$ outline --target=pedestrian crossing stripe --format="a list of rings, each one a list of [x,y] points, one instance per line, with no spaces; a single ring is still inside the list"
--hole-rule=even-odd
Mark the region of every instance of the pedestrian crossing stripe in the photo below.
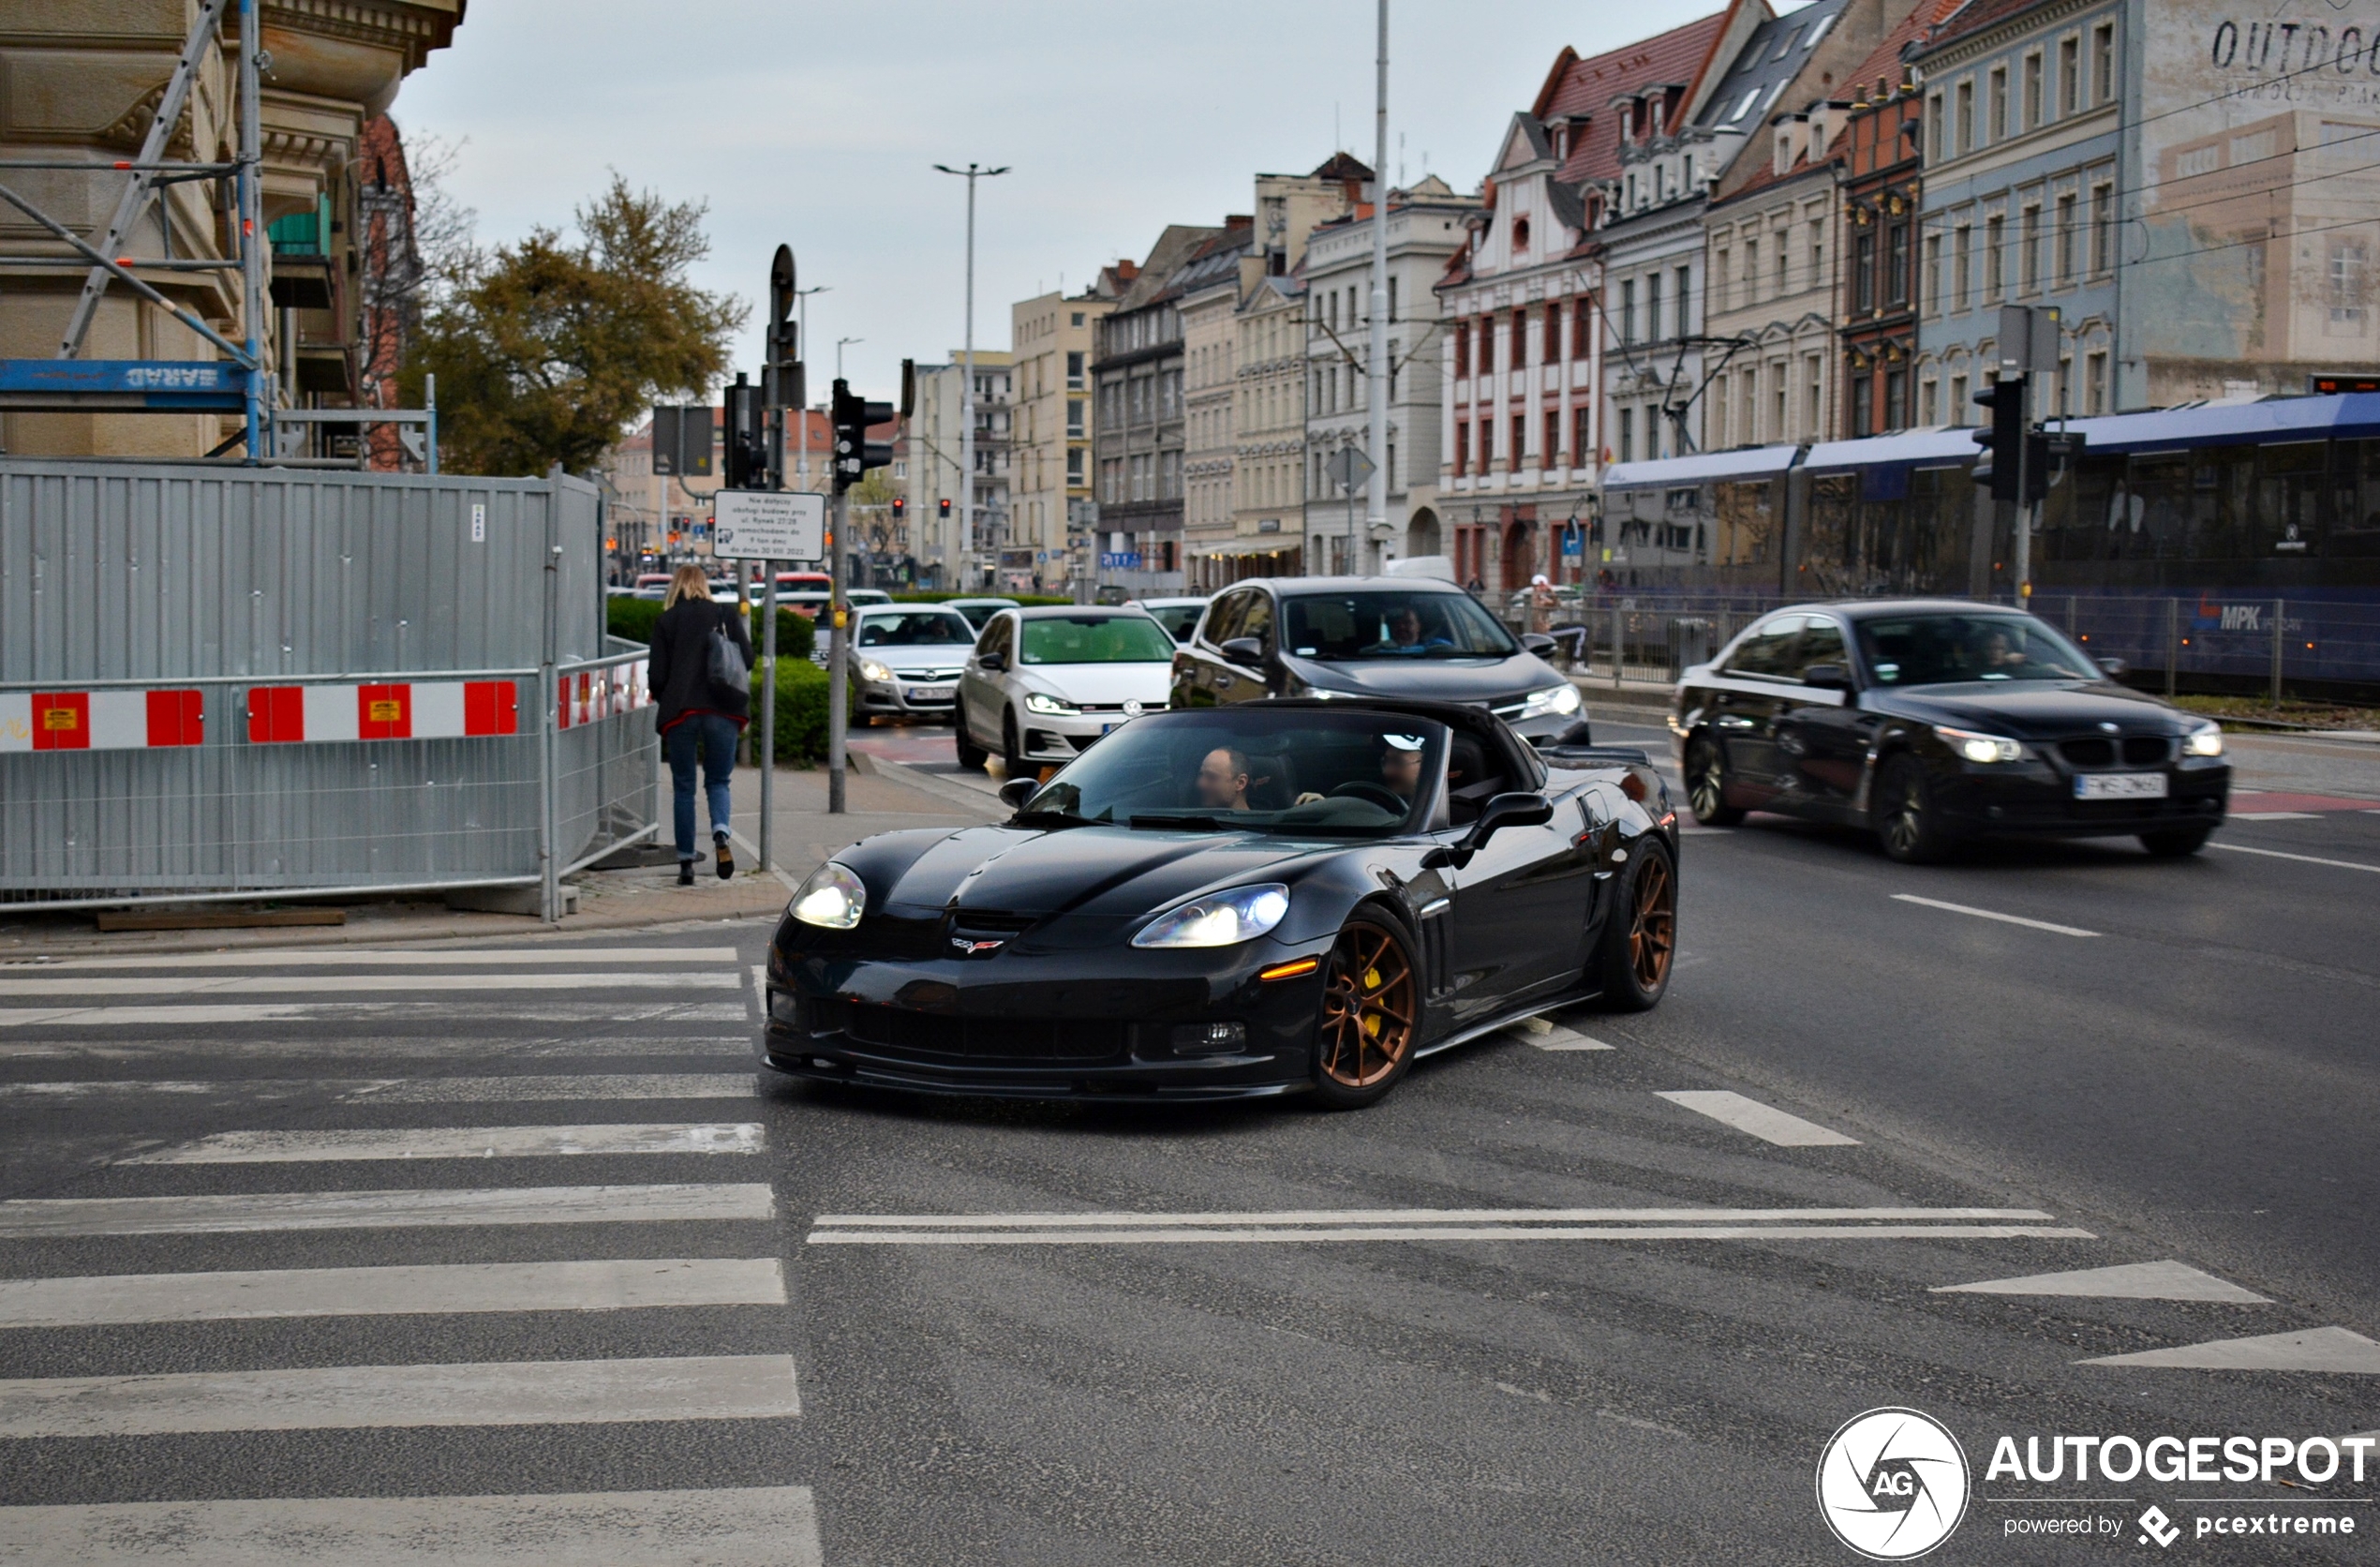
[[[410,1189],[14,1200],[0,1202],[0,1240],[88,1237],[530,1225],[766,1221],[777,1216],[773,1192],[766,1183],[677,1183],[670,1184],[528,1186],[476,1189]]]
[[[734,947],[482,948],[375,948],[328,946],[280,949],[245,949],[56,957],[0,963],[0,975],[63,970],[130,970],[170,968],[379,967],[464,967],[695,963],[736,964],[740,955]]]
[[[139,1165],[174,1165],[622,1155],[745,1155],[762,1152],[766,1142],[761,1124],[625,1123],[564,1126],[469,1127],[380,1129],[236,1131],[217,1133],[167,1148],[128,1156],[118,1162]]]
[[[742,981],[733,973],[613,972],[601,973],[462,974],[189,976],[156,975],[40,978],[0,977],[0,1001],[19,997],[255,994],[299,994],[335,991],[345,993],[500,991],[504,992],[637,990],[717,991],[738,990]]]

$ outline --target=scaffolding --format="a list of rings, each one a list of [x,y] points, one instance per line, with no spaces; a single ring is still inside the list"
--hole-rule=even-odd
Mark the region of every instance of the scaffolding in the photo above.
[[[90,264],[85,279],[53,359],[0,359],[0,410],[155,413],[238,413],[242,428],[200,460],[221,461],[236,444],[241,465],[368,467],[368,443],[360,439],[363,425],[394,425],[403,449],[438,472],[434,394],[427,409],[290,409],[262,341],[269,240],[263,220],[260,73],[264,62],[256,0],[237,0],[236,102],[237,154],[231,161],[175,161],[166,156],[211,43],[218,38],[231,0],[205,0],[185,41],[137,157],[127,159],[0,158],[0,197]],[[213,360],[87,359],[79,357],[102,296],[116,282],[170,315],[221,352]],[[233,256],[175,258],[171,219],[161,223],[163,256],[126,255],[126,241],[167,187],[195,181],[228,182]],[[14,188],[7,178],[18,171],[125,174],[126,181],[112,217],[97,243],[82,237]],[[134,267],[152,272],[237,272],[241,279],[241,342],[234,342],[138,275]],[[354,425],[359,435],[354,461],[295,453],[310,430]],[[0,270],[56,266],[53,254],[0,256]]]

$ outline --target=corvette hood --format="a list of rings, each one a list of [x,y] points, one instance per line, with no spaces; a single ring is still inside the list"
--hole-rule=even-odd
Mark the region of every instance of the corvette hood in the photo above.
[[[2112,722],[2124,733],[2172,735],[2193,726],[2180,715],[2156,699],[2114,685],[2053,682],[1963,683],[1871,692],[1874,707],[1879,710],[1923,721],[2028,739],[2088,732]]]
[[[1287,879],[1289,870],[1317,851],[1313,842],[1270,839],[1252,834],[1145,831],[1106,827],[1044,830],[986,826],[956,832],[936,842],[904,867],[855,865],[870,885],[870,900],[895,918],[921,918],[955,909],[959,915],[992,915],[1036,921],[1060,915],[1118,920],[1134,918],[1212,886]]]

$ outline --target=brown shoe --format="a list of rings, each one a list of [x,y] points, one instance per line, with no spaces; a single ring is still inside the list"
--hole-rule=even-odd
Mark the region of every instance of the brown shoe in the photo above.
[[[718,877],[722,880],[728,879],[734,874],[735,863],[728,841],[721,837],[716,843],[716,861]]]

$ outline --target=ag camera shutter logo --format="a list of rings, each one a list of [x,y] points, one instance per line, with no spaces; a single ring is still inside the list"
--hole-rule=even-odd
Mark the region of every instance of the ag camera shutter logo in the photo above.
[[[1836,1537],[1855,1553],[1873,1560],[1898,1561],[1924,1556],[1949,1537],[1964,1515],[1971,1495],[1970,1473],[1963,1451],[1948,1428],[1919,1410],[1882,1407],[1857,1415],[1841,1426],[1824,1446],[1817,1470],[1816,1490],[1822,1515]]]

